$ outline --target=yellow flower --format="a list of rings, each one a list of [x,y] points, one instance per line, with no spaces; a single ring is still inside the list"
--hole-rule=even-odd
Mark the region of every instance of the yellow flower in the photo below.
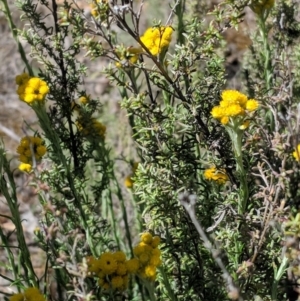
[[[20,146],[25,147],[23,148],[28,148],[30,144],[30,140],[31,141],[29,137],[25,136],[27,137],[23,137],[20,142]]]
[[[118,263],[117,270],[116,269],[116,274],[120,276],[124,276],[127,272],[127,269],[125,264],[123,263]]]
[[[128,188],[133,188],[134,182],[133,177],[134,177],[136,172],[139,165],[139,162],[134,162],[132,165],[132,170],[131,174],[126,177],[124,181],[124,185]]]
[[[19,145],[16,150],[19,155],[19,161],[23,163],[26,163],[31,164],[33,155],[38,162],[45,154],[47,150],[45,146],[43,145],[43,141],[40,137],[26,136],[28,137],[23,137],[20,141]],[[22,164],[21,168],[28,171],[29,167]]]
[[[255,111],[259,106],[258,100],[257,102],[255,99],[251,99],[247,101],[246,105],[246,109],[251,112],[251,111]]]
[[[130,175],[125,178],[124,183],[125,187],[129,188],[129,189],[133,187],[134,181],[132,179],[132,175]]]
[[[114,273],[117,269],[117,262],[114,257],[112,253],[108,252],[106,252],[101,255],[99,259],[99,264],[101,269],[105,274],[109,275]]]
[[[9,301],[24,301],[24,297],[23,293],[20,293],[12,295],[9,299]]]
[[[293,153],[293,157],[294,157],[296,161],[299,161],[300,157],[299,159],[300,151],[300,145],[299,143],[296,149]]]
[[[40,157],[44,156],[47,150],[47,148],[43,145],[41,145],[36,148],[36,152]]]
[[[123,280],[121,276],[114,276],[116,277],[112,277],[111,282],[112,287],[115,289],[121,288],[123,285]]]
[[[223,116],[220,121],[223,125],[224,125],[228,124],[229,120],[229,117],[225,116]]]
[[[274,6],[275,2],[275,0],[252,0],[252,1],[250,5],[251,8],[256,14],[261,15],[265,10],[269,10]]]
[[[138,270],[140,266],[139,261],[137,258],[132,258],[134,259],[131,259],[127,261],[126,262],[126,267],[128,272],[131,273],[136,273]]]
[[[104,125],[100,122],[94,119],[92,121],[92,128],[94,132],[95,135],[98,136],[102,137],[103,139],[105,136],[106,130],[106,126]]]
[[[9,300],[12,301],[45,301],[45,300],[44,296],[40,293],[39,289],[34,287],[30,287],[25,290],[24,293],[20,293],[12,295]]]
[[[171,41],[173,30],[171,26],[161,26],[157,27],[153,27],[149,28],[145,31],[144,35],[140,37],[141,41],[150,52],[153,55],[157,55],[161,53],[164,50],[168,48]]]
[[[88,268],[88,272],[93,275],[98,274],[101,270],[101,265],[100,261],[92,256],[90,256],[86,258]]]
[[[79,98],[79,102],[84,105],[88,103],[89,103],[90,99],[90,96],[82,96]]]
[[[248,99],[247,96],[240,92],[236,90],[226,90],[222,92],[222,102],[220,104],[222,103],[225,107],[232,104],[238,104],[244,107]]]
[[[240,126],[239,125],[239,129],[244,130],[248,128],[250,124],[250,122],[251,121],[247,120]]]
[[[21,79],[26,77],[23,77],[16,79],[17,82],[22,83],[18,88],[17,90],[20,100],[24,101],[30,104],[36,101],[44,101],[45,97],[49,92],[49,88],[46,82],[36,77],[32,77],[26,80]]]
[[[156,248],[152,250],[152,254],[153,256],[157,256],[160,257],[161,255],[161,251],[157,248]]]
[[[226,108],[224,109],[225,113],[224,115],[228,117],[234,117],[240,115],[244,115],[245,113],[244,109],[238,104],[233,104],[231,105],[230,105]]]
[[[151,246],[154,248],[157,248],[160,243],[160,237],[158,236],[154,236],[152,240]]]
[[[105,0],[97,0],[98,8],[93,2],[90,6],[91,10],[91,15],[95,18],[97,18],[99,15],[101,20],[105,18],[108,10],[108,6],[107,2],[109,1]]]
[[[144,264],[148,262],[150,259],[150,255],[146,253],[143,253],[139,255],[139,261]]]
[[[224,184],[227,180],[228,182],[228,177],[225,171],[226,170],[218,170],[214,167],[207,169],[204,172],[204,176],[207,180],[211,180],[215,181],[219,184]]]
[[[156,266],[152,265],[149,265],[145,267],[145,273],[146,277],[152,278],[156,276]]]
[[[122,251],[115,251],[117,252],[113,253],[113,255],[115,259],[117,262],[121,262],[122,263],[126,261],[126,256],[124,252]]]
[[[106,130],[106,126],[101,123],[94,118],[85,123],[85,121],[80,118],[80,119],[76,121],[76,123],[78,130],[84,134],[85,136],[94,137],[100,137],[104,139],[105,137]]]
[[[141,47],[129,47],[126,49],[123,48],[116,51],[116,53],[120,60],[121,61],[116,63],[116,66],[121,68],[122,67],[126,67],[126,66],[135,64],[138,60],[139,59],[139,55],[142,54],[143,50]]]
[[[25,300],[32,301],[45,301],[44,297],[43,296],[40,292],[39,289],[35,288],[36,287],[32,287],[27,289],[26,289],[24,293],[25,297]]]
[[[247,96],[240,92],[235,90],[224,90],[221,96],[222,98],[218,106],[213,107],[211,111],[212,117],[219,120],[223,125],[227,125],[232,119],[233,123],[230,123],[230,125],[234,124],[234,126],[238,126],[241,129],[246,129],[249,125],[249,121],[246,120],[246,118],[240,118],[246,116],[247,118],[247,114],[257,109],[259,105],[255,99],[250,99],[248,100]]]
[[[222,118],[224,115],[224,110],[223,108],[219,106],[215,106],[215,108],[214,106],[211,112],[211,114],[214,118],[219,119],[217,118]]]
[[[21,170],[21,171],[29,173],[32,169],[32,168],[31,164],[25,163],[21,163],[19,166],[19,170]]]
[[[141,236],[141,242],[145,242],[143,243],[150,245],[152,242],[152,237],[151,233],[147,232],[145,234],[144,232]]]
[[[26,83],[30,78],[29,74],[25,73],[23,73],[21,74],[16,76],[15,80],[16,84],[20,86]]]
[[[123,277],[122,275],[123,285],[122,289],[124,290],[128,287],[129,277],[128,275],[124,275]]]
[[[154,266],[159,266],[161,264],[161,260],[159,255],[156,254],[154,255],[150,258],[150,264]]]
[[[98,281],[99,286],[101,286],[104,290],[108,290],[110,287],[110,285],[105,278],[99,278]]]

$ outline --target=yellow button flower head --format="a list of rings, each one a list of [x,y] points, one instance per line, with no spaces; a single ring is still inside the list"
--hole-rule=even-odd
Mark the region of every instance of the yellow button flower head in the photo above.
[[[153,248],[157,248],[160,243],[160,237],[159,236],[155,236],[152,238],[152,242],[151,245]]]
[[[30,78],[29,74],[25,73],[23,73],[21,74],[16,76],[15,80],[16,84],[20,86],[25,84]]]
[[[168,48],[171,41],[173,30],[171,26],[159,26],[157,27],[153,27],[149,28],[145,31],[144,35],[140,37],[140,39],[145,46],[150,52],[153,55],[157,55],[161,53],[164,50]]]
[[[223,125],[231,125],[233,124],[235,128],[246,129],[248,126],[245,125],[249,122],[245,123],[247,115],[256,110],[259,106],[258,100],[252,99],[248,99],[248,97],[242,93],[238,91],[234,90],[224,90],[221,96],[222,98],[218,106],[213,107],[211,111],[212,117],[219,120]]]
[[[152,265],[149,265],[145,267],[145,273],[146,277],[147,277],[154,280],[156,275],[156,266]]]
[[[94,118],[93,118],[87,122],[81,118],[79,118],[76,122],[77,127],[80,132],[81,132],[86,136],[96,138],[100,137],[100,138],[104,139],[105,137],[106,130],[106,126]]]
[[[91,15],[95,18],[100,17],[101,20],[103,20],[107,17],[107,13],[109,8],[107,1],[108,2],[107,0],[96,0],[97,5],[96,6],[93,2],[90,6],[91,11]]]
[[[136,258],[132,258],[134,259],[131,259],[127,261],[126,262],[126,267],[129,273],[136,273],[138,270],[140,266],[139,260]]]
[[[211,180],[215,181],[219,184],[223,184],[228,181],[229,178],[228,177],[225,170],[221,169],[222,170],[218,170],[214,167],[207,169],[204,172],[204,176],[207,180]]]
[[[79,102],[84,105],[88,104],[90,100],[90,96],[88,95],[84,95],[86,96],[82,96],[79,98]]]
[[[118,264],[116,272],[117,275],[122,276],[126,275],[127,271],[127,269],[125,263],[122,263],[118,262]]]
[[[122,263],[124,263],[126,260],[126,256],[124,252],[122,251],[115,251],[117,252],[113,253],[113,255],[116,261]]]
[[[99,136],[103,138],[105,137],[106,130],[106,126],[104,125],[100,122],[94,119],[92,121],[92,127],[93,133],[97,136]]]
[[[49,88],[46,82],[37,77],[30,77],[28,74],[24,73],[22,74],[17,76],[16,78],[16,82],[18,86],[17,93],[19,96],[20,100],[24,101],[29,104],[31,104],[34,102],[43,102],[46,96],[49,92]]]
[[[231,104],[238,104],[244,107],[248,99],[247,96],[240,92],[235,90],[226,90],[222,92],[222,101],[220,102],[220,106],[222,107],[226,107],[230,105]],[[224,103],[224,105],[221,104]]]
[[[34,77],[33,77],[26,82],[26,86],[24,92],[23,100],[29,104],[35,101],[39,101],[42,102],[47,94],[49,93],[49,88],[46,82],[38,78]]]
[[[100,261],[92,256],[90,256],[86,258],[87,265],[88,267],[88,271],[90,275],[94,275],[99,273],[101,270],[101,265]]]
[[[39,289],[34,287],[30,287],[25,290],[24,293],[20,293],[12,295],[9,300],[12,301],[45,301],[45,300],[44,296],[40,293]]]
[[[123,285],[123,280],[121,276],[114,276],[116,277],[112,277],[111,282],[112,288],[117,289],[122,287]]]
[[[293,153],[293,158],[294,156],[295,160],[299,162],[300,158],[299,159],[300,151],[300,144],[298,144],[296,149]]]
[[[160,238],[157,236],[153,236],[148,232],[144,232],[146,233],[141,234],[141,240],[139,244],[133,248],[133,252],[136,257],[135,260],[133,259],[127,262],[127,267],[128,271],[132,271],[132,273],[137,273],[141,277],[149,280],[154,281],[156,277],[156,269],[161,263],[161,251],[157,248],[160,242]]]
[[[114,273],[117,269],[117,262],[114,257],[112,253],[108,252],[106,252],[101,255],[99,259],[99,264],[101,268],[101,269],[105,274],[109,275]]]
[[[128,189],[133,188],[134,181],[132,179],[132,175],[129,175],[125,178],[124,183],[125,187],[130,188]]]
[[[145,234],[144,232],[141,236],[141,242],[145,242],[143,243],[150,245],[152,242],[152,237],[151,233],[147,232]]]
[[[253,11],[257,14],[259,15],[263,14],[264,11],[269,10],[274,6],[275,2],[275,0],[252,0],[250,6]]]
[[[259,106],[258,102],[254,99],[251,99],[247,101],[246,104],[246,109],[251,112],[251,111],[255,111],[258,107]]]
[[[36,161],[40,161],[47,151],[46,146],[43,145],[44,141],[39,137],[28,136],[21,139],[16,151],[19,155],[19,161],[24,164],[19,164],[19,170],[28,172],[31,170],[32,166],[33,156]]]
[[[29,173],[32,169],[32,168],[31,164],[23,163],[21,163],[18,168],[20,169],[18,170],[22,170],[21,171]]]
[[[120,60],[120,62],[117,62],[116,65],[119,68],[123,67],[127,67],[134,64],[138,61],[139,57],[139,55],[143,53],[143,49],[140,47],[128,47],[127,49],[121,48],[115,51],[118,57]]]
[[[131,167],[132,167],[132,171],[130,175],[129,175],[125,178],[124,183],[125,187],[127,187],[129,189],[133,188],[134,184],[134,182],[133,177],[134,177],[139,165],[139,162],[134,162]]]

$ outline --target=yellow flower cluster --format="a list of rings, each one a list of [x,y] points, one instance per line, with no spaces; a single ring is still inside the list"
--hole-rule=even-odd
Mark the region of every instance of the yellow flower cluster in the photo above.
[[[106,290],[117,290],[122,291],[126,289],[128,285],[129,277],[132,274],[136,274],[144,278],[151,280],[155,280],[156,274],[156,268],[161,264],[160,253],[158,246],[160,242],[160,238],[157,236],[152,237],[151,233],[143,233],[141,236],[141,241],[134,249],[135,258],[127,260],[123,251],[111,252],[104,252],[98,259],[91,256],[87,258],[88,274],[92,277],[97,277],[99,286]]]
[[[95,18],[100,17],[100,21],[101,19],[103,21],[107,16],[108,11],[109,7],[107,2],[109,2],[106,0],[96,0],[95,2],[98,4],[92,3],[90,6],[91,11],[91,15]]]
[[[299,156],[300,154],[300,144],[298,144],[296,149],[293,153],[293,156],[297,162],[298,161],[300,160]]]
[[[46,82],[37,77],[30,77],[28,74],[24,73],[22,74],[17,76],[16,79],[16,84],[18,85],[17,94],[19,95],[19,99],[29,104],[31,104],[34,102],[43,102],[46,96],[49,92],[49,88]]]
[[[125,178],[124,183],[125,186],[130,189],[131,188],[133,187],[134,183],[134,182],[132,178],[135,174],[139,164],[140,163],[137,162],[133,163],[132,168],[132,173]]]
[[[121,68],[131,64],[131,65],[136,63],[138,61],[139,57],[139,55],[143,52],[141,47],[129,47],[126,49],[121,49],[116,51],[116,53],[118,57],[120,60],[119,62],[116,62],[116,67]]]
[[[24,293],[20,293],[12,295],[9,300],[10,301],[46,301],[46,300],[42,294],[40,293],[39,289],[34,287],[30,287],[25,290]]]
[[[32,168],[32,161],[34,157],[36,161],[40,161],[45,154],[47,150],[45,146],[44,147],[44,142],[41,138],[37,137],[30,136],[26,136],[21,139],[16,151],[19,155],[19,160],[21,163],[18,168],[22,171],[30,172]]]
[[[250,5],[251,9],[257,14],[260,15],[266,10],[270,10],[274,5],[275,4],[275,0],[253,0]]]
[[[211,180],[215,181],[219,184],[223,184],[229,180],[228,176],[227,175],[225,170],[223,169],[218,170],[214,167],[207,169],[204,172],[204,176],[207,180]]]
[[[126,259],[126,255],[122,251],[118,251],[113,253],[109,252],[104,253],[97,259],[93,257],[87,257],[88,271],[91,276],[98,277],[98,283],[103,289],[107,290],[109,289],[124,290],[127,288],[129,279],[128,262]]]
[[[90,101],[90,95],[83,95],[85,96],[81,96],[78,100],[80,104],[85,105],[89,103]]]
[[[140,37],[140,39],[145,46],[150,52],[153,55],[157,55],[161,53],[164,50],[168,48],[171,41],[173,30],[171,26],[160,26],[158,27],[153,27],[149,28],[145,31],[144,35]]]
[[[151,233],[146,232],[141,235],[141,240],[138,245],[134,247],[133,251],[135,256],[139,263],[139,267],[137,273],[140,277],[154,281],[156,277],[156,271],[157,267],[161,264],[161,253],[158,247],[161,239],[157,236],[152,237]]]
[[[230,124],[230,121],[239,121],[241,129],[245,129],[249,124],[249,121],[245,120],[245,118],[251,112],[256,110],[259,106],[258,101],[254,99],[250,99],[245,95],[235,90],[225,90],[222,94],[222,99],[219,105],[214,107],[211,112],[212,116],[220,121],[224,125]]]
[[[87,123],[86,123],[82,120],[79,119],[76,123],[79,131],[83,133],[86,136],[95,137],[100,137],[104,139],[105,138],[106,126],[94,118],[93,118]]]

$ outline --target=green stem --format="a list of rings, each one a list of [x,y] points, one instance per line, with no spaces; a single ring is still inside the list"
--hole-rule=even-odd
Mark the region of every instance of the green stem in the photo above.
[[[232,127],[234,128],[227,128],[227,130],[229,134],[233,144],[233,148],[235,156],[237,173],[240,181],[239,194],[240,195],[238,207],[238,212],[241,216],[245,212],[249,195],[249,191],[247,178],[247,174],[244,167],[243,162],[242,145],[242,141],[243,131],[241,130],[237,127]]]
[[[108,191],[108,202],[111,218],[111,222],[112,228],[114,235],[116,243],[119,249],[121,249],[119,237],[119,233],[118,232],[116,223],[117,219],[116,220],[113,206],[112,195],[110,188]]]
[[[0,171],[1,175],[0,180],[0,189],[6,200],[10,210],[12,217],[11,219],[15,226],[18,244],[18,247],[20,251],[20,263],[23,267],[25,280],[28,286],[33,286],[38,287],[37,277],[36,277],[31,260],[30,253],[26,243],[25,236],[23,231],[22,222],[18,208],[18,200],[16,190],[16,186],[14,180],[13,173],[11,172],[10,165],[6,157],[5,152],[1,145],[0,152],[1,163],[0,166]],[[9,258],[11,262],[11,259],[9,254]],[[18,275],[16,279],[19,279]]]
[[[80,221],[82,226],[86,233],[87,241],[93,255],[96,256],[96,250],[91,233],[90,234],[90,229],[87,223],[87,219],[81,203],[81,197],[77,190],[75,186],[74,179],[71,169],[70,164],[67,160],[64,154],[60,144],[60,139],[57,134],[53,129],[48,115],[43,104],[38,103],[34,103],[31,107],[32,107],[36,114],[39,120],[40,125],[43,130],[46,137],[50,141],[53,148],[53,153],[55,153],[57,158],[55,164],[62,165],[66,173],[66,177],[74,198],[75,202],[80,214]]]
[[[12,270],[14,278],[14,280],[17,280],[19,277],[14,258],[13,254],[9,245],[9,241],[8,239],[3,232],[1,226],[0,228],[0,237],[3,244],[1,247],[5,248],[9,264]],[[12,282],[14,281],[2,275],[0,275],[0,277],[1,277]],[[19,286],[17,286],[18,288],[19,291]]]
[[[270,91],[273,84],[273,78],[272,59],[271,50],[268,39],[268,31],[266,25],[267,18],[269,13],[265,11],[262,15],[258,15],[259,32],[262,39],[263,45],[262,57],[264,61],[264,65],[263,69],[264,75],[264,80],[266,84],[266,88],[268,93]],[[274,131],[275,126],[274,121],[274,117],[271,111],[269,110],[266,114],[266,116],[265,116],[267,124],[269,124],[271,132],[272,131]]]
[[[133,249],[131,237],[130,230],[127,213],[125,204],[120,187],[118,183],[114,173],[113,172],[114,184],[116,185],[117,191],[116,191],[118,199],[119,199],[121,206],[123,217],[124,222],[125,226],[126,235],[130,249],[132,258],[134,256],[133,251]]]
[[[266,22],[267,16],[258,16],[258,22],[260,29],[260,33],[263,43],[263,53],[262,53],[264,60],[264,78],[266,83],[266,87],[268,91],[271,87],[273,78],[272,77],[273,74],[271,56],[271,50],[269,44],[268,37],[268,33],[266,25]]]
[[[278,284],[281,278],[284,274],[288,265],[288,261],[289,261],[287,257],[285,256],[284,256],[280,266],[274,278],[274,280],[272,286],[272,300],[275,301],[277,300],[277,292]]]

